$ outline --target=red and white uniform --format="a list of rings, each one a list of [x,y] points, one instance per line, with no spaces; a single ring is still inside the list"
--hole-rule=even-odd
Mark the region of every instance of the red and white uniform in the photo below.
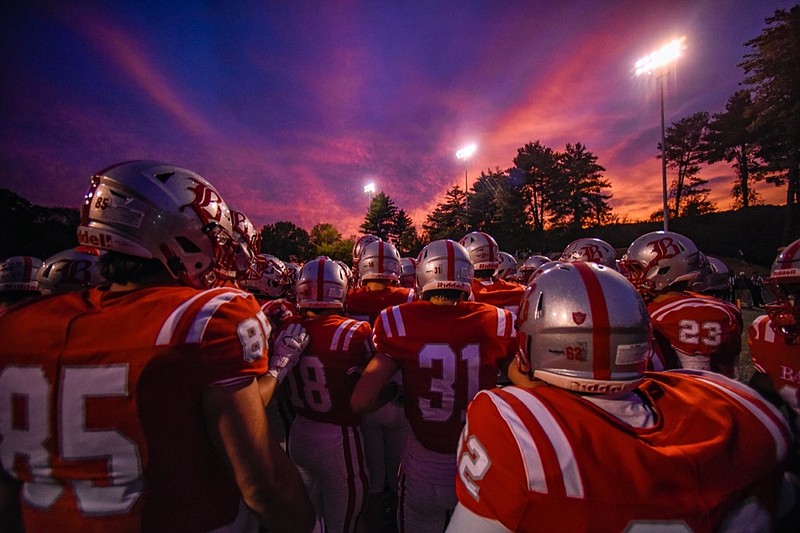
[[[397,492],[397,475],[399,467],[401,450],[409,430],[408,422],[404,415],[403,407],[395,402],[389,402],[375,411],[362,416],[362,430],[364,437],[367,461],[370,478],[370,494],[382,493],[385,487],[394,492]],[[348,291],[346,302],[347,315],[374,324],[380,312],[388,307],[413,301],[416,292],[412,289],[387,285],[383,290],[371,290],[366,287],[355,288]],[[402,387],[399,370],[392,380]]]
[[[500,279],[494,280],[482,280],[475,277],[472,282],[472,300],[487,303],[507,310],[511,312],[516,316],[518,312],[521,298],[524,292],[524,288],[519,284]]]
[[[653,328],[656,356],[660,358],[664,369],[688,368],[693,369],[710,370],[735,379],[737,375],[743,325],[741,314],[736,306],[711,296],[690,292],[671,291],[658,295],[647,304],[648,310]]]
[[[253,296],[237,289],[221,288],[204,291],[178,286],[146,288],[128,292],[112,292],[93,289],[45,298],[0,317],[0,459],[5,470],[23,482],[21,496],[25,529],[32,531],[207,531],[235,524],[240,508],[240,494],[234,480],[207,433],[202,406],[203,389],[213,383],[256,378],[267,371],[267,338],[271,329]]]
[[[359,427],[359,416],[351,411],[349,401],[354,386],[372,354],[371,329],[368,323],[333,314],[326,314],[300,320],[310,338],[310,342],[297,364],[288,375],[291,401],[296,414],[289,436],[289,453],[299,469],[318,516],[323,520],[326,532],[354,531],[366,499],[368,479],[365,463],[363,439]]]
[[[499,364],[513,356],[516,344],[516,333],[511,312],[487,304],[466,301],[454,306],[439,306],[427,301],[418,301],[385,309],[375,322],[375,348],[396,362],[401,370],[405,395],[404,409],[413,433],[408,440],[401,459],[402,470],[398,521],[406,531],[442,530],[448,513],[455,505],[455,453],[459,436],[464,423],[467,405],[478,391],[495,386]]]
[[[786,405],[794,414],[793,420],[795,436],[800,440],[800,343],[796,338],[792,340],[775,328],[767,315],[762,315],[756,318],[748,330],[748,343],[755,370],[770,377],[776,390],[780,395]],[[796,453],[800,457],[800,442],[796,442]]]
[[[415,291],[412,289],[394,286],[387,286],[382,290],[371,290],[366,287],[355,288],[348,291],[345,303],[347,315],[354,318],[367,321],[373,325],[380,312],[388,307],[405,303],[412,302],[415,297]]]
[[[481,392],[469,406],[467,423],[459,445],[457,490],[459,505],[450,530],[465,530],[465,517],[484,525],[483,531],[649,531],[656,528],[685,531],[718,531],[728,519],[739,525],[746,519],[748,530],[768,530],[782,484],[784,466],[791,437],[783,415],[750,388],[713,372],[681,370],[648,374],[644,382],[624,399],[582,396],[554,387],[523,388],[513,387]]]

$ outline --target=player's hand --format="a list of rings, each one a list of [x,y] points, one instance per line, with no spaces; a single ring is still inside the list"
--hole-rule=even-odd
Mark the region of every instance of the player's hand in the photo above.
[[[270,360],[268,373],[274,377],[280,384],[288,372],[295,366],[310,340],[310,338],[302,324],[296,323],[290,325],[281,332],[275,340],[273,348],[273,353]]]

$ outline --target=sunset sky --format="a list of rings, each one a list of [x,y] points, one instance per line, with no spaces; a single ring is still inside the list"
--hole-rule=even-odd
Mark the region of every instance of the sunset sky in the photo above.
[[[749,50],[743,43],[763,32],[765,18],[798,2],[769,0],[497,1],[211,1],[201,2],[32,2],[2,9],[0,41],[0,185],[39,205],[79,207],[92,173],[117,162],[132,159],[158,159],[191,169],[210,179],[231,206],[247,214],[257,227],[285,219],[309,230],[319,222],[333,223],[346,237],[357,233],[369,203],[362,187],[371,181],[411,215],[418,227],[454,184],[463,186],[465,166],[454,153],[470,141],[479,146],[468,167],[470,185],[482,170],[510,167],[519,147],[534,140],[561,151],[567,143],[582,142],[598,159],[612,185],[614,213],[636,219],[661,208],[661,168],[656,156],[660,132],[658,86],[653,77],[634,77],[634,61],[674,38],[686,35],[686,49],[664,79],[666,125],[697,111],[721,112],[745,75],[738,65]],[[703,170],[719,209],[729,209],[732,171],[726,164]],[[766,203],[785,204],[785,189],[766,185],[759,188]]]

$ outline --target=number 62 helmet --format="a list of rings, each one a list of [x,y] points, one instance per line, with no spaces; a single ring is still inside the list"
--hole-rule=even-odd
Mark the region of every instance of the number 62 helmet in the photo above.
[[[523,295],[517,321],[520,349],[517,356],[518,369],[530,379],[537,378],[555,386],[582,393],[609,393],[629,390],[637,386],[642,379],[651,350],[651,333],[649,316],[644,301],[635,288],[620,274],[611,268],[588,262],[557,262],[538,273]]]

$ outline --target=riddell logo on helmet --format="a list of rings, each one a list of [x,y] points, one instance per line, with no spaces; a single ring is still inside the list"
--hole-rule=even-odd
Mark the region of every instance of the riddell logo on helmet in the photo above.
[[[462,288],[463,284],[464,283],[452,281],[437,281],[435,288],[438,289],[458,289]]]
[[[84,245],[102,248],[109,248],[112,244],[112,236],[107,234],[91,232],[86,229],[79,229],[78,234],[78,238],[79,244]]]
[[[625,390],[625,388],[622,384],[614,383],[584,383],[575,381],[569,382],[569,390],[587,393],[599,393],[603,394],[621,392]]]
[[[800,269],[796,268],[790,268],[786,269],[775,269],[772,273],[771,277],[789,277],[800,276]]]

